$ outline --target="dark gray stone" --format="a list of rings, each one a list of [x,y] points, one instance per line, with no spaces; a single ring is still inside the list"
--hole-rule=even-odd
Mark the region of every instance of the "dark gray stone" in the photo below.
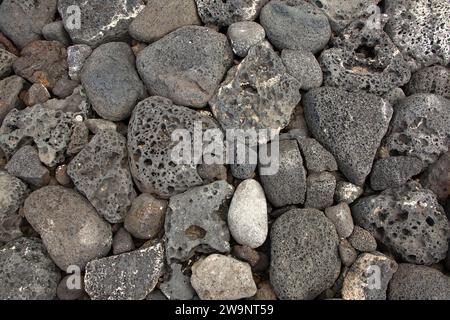
[[[74,126],[73,129],[69,145],[68,144],[67,151],[66,151],[68,155],[75,155],[79,153],[89,142],[89,131],[84,122],[78,122],[76,121]]]
[[[411,95],[418,93],[430,93],[440,95],[450,100],[450,69],[443,66],[437,65],[421,69],[413,74],[410,81],[406,87],[406,94]]]
[[[309,172],[337,171],[338,167],[335,159],[333,155],[324,148],[317,140],[310,138],[306,138],[304,139],[298,139],[298,141],[302,154],[305,159],[306,167]]]
[[[0,80],[0,123],[1,125],[4,119],[11,110],[15,108],[20,106],[21,102],[19,98],[19,95],[23,88],[25,83],[25,80],[18,76],[15,75],[10,77]]]
[[[432,190],[436,195],[440,203],[444,204],[447,200],[450,195],[450,150],[444,154],[433,164],[432,164],[420,178],[420,182],[424,188]]]
[[[255,22],[251,21],[245,21],[241,22],[236,22],[229,26],[227,33],[227,35],[230,40],[231,46],[235,54],[240,57],[245,57],[251,47],[261,42],[265,39],[265,31],[263,27],[259,24]]]
[[[311,52],[304,49],[294,50],[284,49],[281,54],[281,57],[288,73],[298,80],[301,84],[301,89],[307,91],[313,88],[320,87],[323,81],[323,76],[321,68],[318,62],[315,57]]]
[[[76,81],[68,79],[61,79],[56,83],[54,89],[53,87],[52,93],[57,97],[63,99],[68,97],[73,94],[73,92],[79,85],[80,84]]]
[[[326,172],[320,173],[313,173],[308,175],[307,179],[307,183],[306,200],[304,204],[305,208],[313,208],[317,209],[322,210],[328,207],[332,206],[334,200],[334,196],[336,184],[336,180],[334,176],[330,173]]]
[[[11,214],[6,216],[5,216],[0,219],[0,241],[6,243],[15,239],[23,235],[21,228],[23,218],[18,214]],[[0,245],[1,247],[1,242]]]
[[[384,190],[390,188],[402,186],[404,184],[411,178],[419,174],[422,170],[423,166],[422,161],[415,157],[409,157],[400,156],[396,157],[389,157],[376,161],[373,167],[370,179],[372,190]]]
[[[128,231],[123,228],[120,228],[115,234],[113,238],[112,246],[113,250],[113,254],[116,255],[132,251],[135,249],[134,243],[132,237]]]
[[[9,75],[10,75],[13,70],[13,64],[14,62],[17,58],[17,56],[4,49],[0,49],[0,80]]]
[[[404,92],[401,88],[395,88],[383,95],[383,99],[387,100],[392,106],[394,106],[406,97],[405,93]]]
[[[42,34],[45,39],[49,41],[57,41],[67,46],[70,44],[70,38],[64,27],[63,21],[59,20],[57,21],[51,22],[42,27]]]
[[[69,112],[73,113],[76,121],[80,122],[87,118],[92,116],[92,112],[90,103],[88,99],[82,86],[78,86],[78,87],[74,89],[72,95],[64,99],[52,99],[43,104],[47,109],[54,110],[59,110],[65,112]]]
[[[24,96],[24,98],[22,99],[27,106],[31,107],[37,104],[42,104],[46,102],[51,98],[50,94],[45,86],[39,83],[34,83],[28,90]],[[58,83],[60,82],[59,80]]]
[[[195,295],[195,292],[191,285],[190,281],[190,277],[184,274],[182,270],[182,266],[179,264],[173,264],[170,266],[171,274],[169,279],[160,284],[160,289],[165,296],[170,300],[192,300]]]
[[[369,231],[366,230],[357,225],[355,225],[352,233],[348,240],[352,247],[361,252],[374,252],[377,248],[377,244],[376,240]]]

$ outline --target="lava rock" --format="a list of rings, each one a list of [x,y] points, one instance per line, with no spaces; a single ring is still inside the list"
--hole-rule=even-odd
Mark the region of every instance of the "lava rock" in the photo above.
[[[123,228],[120,228],[116,233],[113,238],[112,246],[113,248],[113,254],[116,255],[132,251],[135,249],[134,243],[130,233]]]
[[[276,220],[272,227],[271,234],[271,257],[270,280],[275,292],[280,299],[313,299],[326,289],[332,286],[339,276],[341,265],[338,250],[339,240],[334,226],[331,221],[327,219],[323,213],[314,209],[294,209],[284,214]]]
[[[168,280],[160,284],[160,289],[167,298],[171,300],[192,300],[195,295],[195,292],[191,285],[189,276],[187,276],[183,273],[181,264],[172,264],[170,267],[171,271],[171,275]]]
[[[338,234],[341,238],[348,238],[353,232],[354,226],[353,219],[351,215],[351,211],[349,206],[344,202],[342,202],[337,205],[332,207],[325,208],[325,215],[334,223],[336,230]]]
[[[26,199],[23,210],[25,217],[34,229],[39,233],[50,256],[53,260],[62,270],[66,270],[70,265],[75,265],[84,270],[86,263],[96,258],[102,257],[107,255],[110,249],[112,241],[112,235],[110,226],[99,217],[95,210],[89,202],[79,194],[71,189],[58,186],[48,186],[35,191]]]
[[[394,106],[406,97],[405,93],[404,92],[401,88],[395,88],[383,95],[383,99],[387,101],[393,106]]]
[[[354,263],[357,258],[358,254],[356,250],[352,247],[348,240],[344,239],[343,241],[342,239],[339,245],[339,255],[343,265],[347,267],[349,267]]]
[[[450,150],[448,152],[442,155],[434,164],[430,166],[427,170],[420,178],[420,182],[423,187],[432,190],[436,195],[438,199],[441,203],[445,203],[447,199],[450,195]]]
[[[340,89],[328,87],[322,87],[308,92],[304,98],[305,114],[309,128],[315,138],[330,152],[334,155],[340,170],[351,182],[357,185],[363,185],[365,180],[371,169],[375,155],[383,137],[387,131],[393,111],[389,104],[377,96],[361,92],[350,93]]]
[[[348,204],[351,204],[363,194],[364,190],[360,187],[349,182],[343,181],[338,181],[336,184],[335,196],[334,197],[336,202],[344,202]]]
[[[320,173],[313,173],[307,176],[307,185],[305,208],[315,208],[321,210],[326,208],[332,206],[333,202],[333,198],[335,190],[336,184],[336,180],[334,176],[330,173],[326,172]]]
[[[372,190],[384,190],[390,188],[402,186],[404,184],[412,177],[419,174],[423,169],[422,161],[414,157],[408,157],[401,156],[397,157],[389,157],[376,161],[373,167],[370,179]]]
[[[450,100],[450,69],[443,66],[437,65],[421,69],[413,74],[410,81],[406,86],[406,91],[408,95],[412,95],[418,93],[430,93],[442,96]]]
[[[2,79],[7,76],[10,75],[13,70],[13,66],[14,62],[17,58],[17,56],[10,52],[6,50],[0,48],[0,79]]]
[[[286,68],[288,73],[298,80],[301,84],[301,89],[307,91],[311,89],[316,88],[321,86],[323,81],[323,76],[321,68],[318,62],[315,57],[311,52],[304,49],[294,50],[286,49],[281,52],[281,57]]]
[[[66,151],[68,155],[75,155],[79,153],[89,142],[89,131],[84,122],[75,122],[69,144]]]
[[[248,53],[249,49],[253,46],[261,42],[265,39],[265,31],[263,27],[259,24],[255,22],[251,21],[245,21],[241,22],[236,22],[229,26],[227,33],[227,35],[230,40],[231,46],[235,54],[240,57],[245,57]]]
[[[8,113],[13,109],[20,106],[21,102],[20,103],[19,95],[23,88],[25,83],[25,80],[18,76],[11,76],[0,81],[0,125]]]
[[[310,172],[335,171],[339,170],[338,169],[336,161],[333,155],[324,148],[317,140],[310,138],[306,138],[304,139],[298,139],[299,144],[302,154],[305,159],[306,167],[309,173]]]
[[[70,112],[74,115],[75,121],[79,122],[82,121],[88,117],[92,116],[92,112],[90,103],[88,99],[82,86],[78,86],[78,87],[74,89],[72,94],[68,97],[64,99],[51,99],[44,103],[45,108],[53,110],[59,110],[65,112]]]
[[[87,45],[81,44],[70,46],[67,49],[67,56],[68,72],[69,76],[72,80],[80,82],[81,80],[81,72],[85,62],[92,52],[92,48]]]
[[[44,38],[49,41],[57,41],[61,43],[67,47],[70,43],[70,38],[64,27],[63,21],[59,20],[57,21],[51,22],[45,25],[42,29],[42,33]]]
[[[35,105],[38,104],[42,104],[46,102],[51,98],[50,94],[45,86],[39,83],[34,83],[26,93],[22,100],[26,105],[30,107]]]
[[[188,26],[180,28],[142,50],[137,57],[137,68],[150,94],[162,96],[169,98],[176,104],[194,107],[205,107],[233,61],[232,51],[225,36],[206,27],[194,26]]]
[[[348,239],[349,243],[353,246],[352,247],[361,252],[374,252],[377,248],[377,244],[376,240],[369,231],[366,230],[357,225],[355,225],[352,233]]]
[[[23,203],[29,192],[27,185],[20,180],[4,171],[0,169],[0,220],[1,220],[8,216],[16,213]]]

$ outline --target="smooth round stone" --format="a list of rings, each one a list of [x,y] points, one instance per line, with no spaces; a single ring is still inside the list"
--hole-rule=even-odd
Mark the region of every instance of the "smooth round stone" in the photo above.
[[[235,54],[241,57],[245,57],[247,54],[249,49],[253,46],[264,40],[265,36],[265,31],[263,27],[257,23],[249,21],[243,22],[238,22],[231,25],[228,29],[227,34],[230,40],[233,51]]]

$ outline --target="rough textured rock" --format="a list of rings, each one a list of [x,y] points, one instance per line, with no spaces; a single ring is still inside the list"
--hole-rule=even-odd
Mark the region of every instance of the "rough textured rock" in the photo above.
[[[391,122],[390,129],[384,143],[384,148],[394,155],[402,155],[415,156],[427,164],[431,164],[437,160],[441,154],[447,152],[450,139],[450,100],[444,98],[433,94],[417,94],[408,97],[395,106],[395,111],[394,116]]]
[[[211,100],[210,104],[213,114],[220,123],[223,129],[272,129],[276,134],[289,123],[292,112],[300,100],[300,83],[287,73],[281,59],[273,50],[262,45],[257,45],[251,48],[247,56],[240,64],[229,71],[227,77]],[[266,142],[259,138],[260,143]]]
[[[367,253],[361,254],[352,266],[345,277],[342,290],[342,297],[346,300],[386,300],[386,294],[389,282],[398,268],[397,264],[394,260],[376,252],[377,253]]]
[[[331,221],[327,219],[323,213],[314,209],[294,209],[284,214],[275,221],[271,231],[271,239],[272,243],[271,254],[270,280],[275,292],[280,299],[313,299],[326,289],[332,286],[339,276],[341,265],[338,250],[339,241],[335,228]]]
[[[231,46],[235,54],[240,57],[245,57],[251,47],[261,42],[265,39],[265,31],[263,27],[259,24],[255,22],[251,21],[235,22],[228,28],[227,35],[230,40]]]
[[[112,246],[114,255],[117,255],[128,252],[133,251],[135,248],[133,240],[129,232],[123,228],[120,228],[115,234],[113,238]]]
[[[305,208],[315,208],[321,210],[331,206],[333,203],[333,198],[335,191],[336,184],[336,180],[334,176],[330,173],[326,172],[320,173],[313,173],[307,176],[307,185]]]
[[[348,239],[349,243],[353,246],[352,247],[361,252],[374,252],[377,248],[377,244],[376,240],[369,231],[366,230],[357,225],[355,225],[352,233]]]
[[[373,167],[370,179],[372,190],[384,190],[390,188],[402,186],[404,184],[411,178],[421,172],[423,167],[422,161],[415,157],[409,157],[400,156],[396,157],[389,157],[376,161]]]
[[[81,81],[81,72],[85,62],[92,52],[92,48],[87,45],[81,44],[70,46],[67,49],[67,55],[68,71],[69,77],[73,80],[77,81]]]
[[[358,254],[357,252],[351,245],[348,241],[344,239],[343,241],[342,239],[339,245],[339,255],[343,265],[349,267],[354,263],[357,258]]]
[[[431,264],[436,263],[444,259],[448,250],[448,241],[450,237],[450,229],[449,222],[442,207],[438,203],[435,195],[430,191],[422,188],[417,183],[413,182],[398,188],[387,189],[379,195],[362,198],[351,207],[355,223],[366,229],[379,241],[389,248],[406,262],[418,264]]]
[[[167,298],[171,300],[192,300],[195,295],[195,292],[191,285],[189,276],[185,275],[182,270],[182,266],[179,264],[171,264],[171,273],[170,278],[166,281],[160,284],[160,289]]]
[[[102,257],[108,254],[112,241],[112,235],[110,226],[100,218],[90,203],[84,198],[73,190],[58,186],[47,186],[33,192],[26,200],[24,206],[24,215],[33,228],[39,233],[48,252],[53,261],[63,270],[67,270],[70,265],[76,265],[83,269],[88,262],[96,258]]]
[[[101,0],[91,0],[87,1],[77,0],[60,0],[58,3],[58,10],[62,18],[67,31],[75,44],[85,44],[94,47],[104,43],[126,39],[129,26],[134,18],[144,9],[145,5],[141,0],[110,0],[106,2]],[[72,6],[77,6],[80,10],[74,10]],[[77,27],[77,21],[82,27]],[[79,17],[79,21],[75,20]]]
[[[421,69],[413,74],[410,81],[406,86],[406,94],[411,95],[418,93],[430,93],[440,95],[450,100],[450,69],[443,66],[437,65]]]
[[[436,195],[438,199],[441,203],[445,203],[447,199],[450,195],[450,150],[448,152],[442,155],[434,164],[429,167],[425,173],[421,176],[420,181],[423,187],[432,190]]]
[[[298,139],[299,144],[302,154],[305,159],[306,167],[309,173],[310,172],[335,171],[339,170],[338,169],[336,161],[331,153],[326,150],[317,140],[310,138],[306,138],[304,139]]]
[[[56,296],[56,291],[58,283],[60,279],[60,273],[56,266],[49,257],[41,241],[36,238],[20,238],[11,242],[0,248],[0,300],[53,300]]]
[[[386,102],[377,96],[361,92],[350,93],[340,89],[328,87],[322,87],[308,92],[304,98],[305,114],[309,129],[317,140],[329,151],[334,155],[340,170],[351,182],[357,185],[362,185],[370,172],[376,152],[386,131],[393,112],[392,107]]]
[[[76,81],[68,79],[60,79],[56,84],[52,91],[55,96],[62,99],[69,97],[73,92],[79,85],[80,84]]]
[[[234,300],[251,297],[256,294],[257,288],[252,276],[251,268],[248,264],[224,255],[213,254],[197,262],[192,267],[192,272],[191,283],[201,300]]]
[[[230,199],[235,189],[225,181],[218,181],[211,184],[204,186],[192,188],[185,193],[173,196],[170,199],[168,210],[165,223],[165,233],[167,238],[166,245],[166,256],[169,262],[176,260],[183,261],[187,260],[197,252],[202,252],[207,253],[216,251],[224,253],[230,251],[230,246],[229,242],[230,238],[229,232],[225,222],[227,209],[226,200]]]
[[[21,102],[20,103],[19,95],[22,90],[25,83],[25,80],[18,76],[11,76],[0,81],[0,125],[8,113],[13,109],[20,106]]]
[[[57,41],[61,43],[65,46],[68,46],[70,43],[70,38],[64,27],[63,21],[59,20],[58,21],[54,21],[47,24],[42,28],[42,33],[44,38],[49,41]]]
[[[411,264],[400,264],[390,283],[388,293],[388,300],[450,300],[450,278],[437,270],[429,267]]]
[[[395,88],[393,89],[382,96],[384,100],[386,100],[393,106],[394,106],[406,97],[405,93],[404,92],[401,88]]]
[[[6,171],[0,170],[0,221],[8,216],[15,214],[23,203],[28,194],[28,189],[27,185],[17,178],[7,173]]]
[[[343,181],[338,181],[336,184],[335,197],[335,201],[339,203],[340,202],[344,202],[348,204],[352,203],[363,194],[364,190],[360,187],[353,184],[349,182]]]
[[[311,52],[304,49],[294,50],[286,49],[281,52],[281,57],[288,73],[298,80],[301,84],[301,89],[307,91],[314,88],[321,86],[323,81],[323,76],[321,68],[318,62],[315,57]]]
[[[162,244],[159,243],[153,246],[137,250],[132,252],[91,261],[86,265],[85,284],[86,291],[93,300],[143,300],[155,287],[162,272],[164,260],[164,249]]]
[[[78,86],[78,87],[74,89],[72,94],[68,97],[64,99],[52,99],[43,104],[47,109],[54,110],[59,110],[65,112],[70,112],[74,114],[75,121],[79,122],[82,121],[88,117],[92,116],[92,112],[90,103],[88,99],[82,86]]]
[[[157,95],[169,98],[176,104],[194,107],[204,107],[210,99],[232,62],[232,51],[225,36],[209,28],[197,26],[189,26],[180,28],[142,50],[137,57],[137,69],[151,95]]]
[[[70,142],[68,145],[66,153],[71,156],[78,154],[89,142],[89,131],[84,122],[78,122],[76,121],[74,126],[73,127],[72,136],[71,134]]]
[[[5,216],[0,219],[0,242],[4,242],[6,243],[15,239],[23,235],[21,228],[23,218],[18,214],[11,214],[6,216]]]
[[[1,2],[0,9],[0,30],[19,47],[22,48],[29,43],[40,38],[42,28],[46,24],[53,20],[56,10],[57,0],[23,0],[19,1],[13,0],[5,0]]]
[[[2,79],[10,74],[13,70],[13,64],[14,62],[17,58],[17,56],[10,52],[6,50],[0,48],[0,79]]]
[[[338,234],[341,238],[348,238],[352,233],[354,228],[353,219],[351,215],[351,211],[349,206],[344,201],[335,206],[326,208],[325,211],[325,215],[334,223],[336,230]]]
[[[50,94],[45,86],[39,83],[34,83],[28,90],[22,99],[26,105],[30,107],[35,105],[38,104],[42,104],[46,102],[51,98]]]

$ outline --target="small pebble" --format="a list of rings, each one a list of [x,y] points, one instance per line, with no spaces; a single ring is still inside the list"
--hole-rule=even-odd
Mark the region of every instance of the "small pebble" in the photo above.
[[[376,250],[377,248],[377,244],[376,240],[371,234],[371,233],[364,229],[358,226],[354,226],[354,228],[353,232],[349,238],[348,239],[348,240],[352,246],[352,247],[361,252],[372,252]]]

